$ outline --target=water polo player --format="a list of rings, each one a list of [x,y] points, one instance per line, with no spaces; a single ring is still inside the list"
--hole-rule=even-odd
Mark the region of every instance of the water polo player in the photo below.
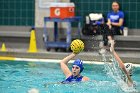
[[[83,61],[79,59],[77,59],[73,62],[72,67],[72,72],[68,67],[68,65],[67,65],[70,60],[71,60],[79,53],[84,49],[84,44],[81,40],[78,39],[74,40],[71,44],[71,50],[74,52],[64,58],[60,63],[61,68],[66,77],[66,81],[65,79],[62,83],[69,82],[76,82],[83,81],[87,81],[90,79],[88,77],[84,76],[81,75],[81,71],[82,72],[84,68],[83,65]]]
[[[89,78],[85,76],[82,76],[81,73],[83,70],[84,69],[82,60],[78,59],[75,60],[72,65],[72,70],[71,72],[67,65],[70,60],[74,58],[77,54],[73,53],[71,53],[71,54],[64,58],[60,63],[61,68],[66,77],[66,81],[65,79],[62,83],[74,82],[87,81],[89,80]]]

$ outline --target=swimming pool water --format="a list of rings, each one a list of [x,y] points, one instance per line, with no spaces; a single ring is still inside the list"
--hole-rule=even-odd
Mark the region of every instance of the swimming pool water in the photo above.
[[[63,81],[65,78],[62,72],[61,71],[58,63],[37,62],[32,62],[16,61],[0,61],[0,93],[27,93],[27,91],[33,88],[39,89],[40,93],[127,93],[126,91],[122,90],[120,85],[115,82],[111,77],[107,75],[103,65],[91,64],[84,64],[85,69],[84,70],[81,75],[88,76],[91,80],[87,82],[76,83],[74,84],[60,84],[59,82]],[[140,67],[135,67],[133,71],[133,75],[132,77],[133,79],[136,83],[136,87],[137,93],[140,93]],[[70,69],[71,68],[71,64],[69,64]]]

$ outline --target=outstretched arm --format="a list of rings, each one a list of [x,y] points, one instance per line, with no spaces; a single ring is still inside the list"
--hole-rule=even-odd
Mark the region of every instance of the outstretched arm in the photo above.
[[[70,76],[72,74],[70,70],[67,65],[70,60],[74,58],[77,54],[73,53],[72,53],[63,59],[62,60],[60,63],[60,66],[62,70],[66,77],[66,78]]]
[[[123,62],[119,56],[115,51],[114,49],[112,52],[112,53],[117,61],[120,67],[124,72],[126,75],[128,79],[128,82],[127,82],[129,86],[132,86],[133,84],[133,82],[128,72],[127,71]]]

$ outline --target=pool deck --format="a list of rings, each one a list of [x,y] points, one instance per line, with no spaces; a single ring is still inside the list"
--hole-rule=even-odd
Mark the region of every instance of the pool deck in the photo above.
[[[0,57],[4,57],[2,58],[0,58],[0,60],[4,60],[16,58],[21,58],[36,59],[55,59],[59,60],[63,59],[63,58],[71,53],[72,52],[57,52],[53,51],[49,52],[45,50],[38,50],[38,52],[34,53],[30,53],[25,50],[20,49],[18,50],[11,50],[4,52],[0,51]],[[128,62],[138,64],[140,64],[140,52],[138,51],[127,51],[123,52],[121,51],[117,51],[120,56],[124,62]],[[92,51],[94,52],[82,52],[75,57],[78,58],[79,58],[86,61],[91,61],[102,62],[101,55],[99,55],[97,51]],[[5,57],[9,57],[10,58],[5,58]],[[108,57],[109,57],[108,53],[107,56]]]

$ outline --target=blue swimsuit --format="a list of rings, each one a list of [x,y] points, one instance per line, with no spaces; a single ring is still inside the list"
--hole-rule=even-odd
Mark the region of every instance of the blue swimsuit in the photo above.
[[[124,19],[124,12],[122,11],[117,11],[119,12],[110,11],[112,12],[108,13],[107,18],[111,20],[110,21],[115,23],[119,23],[119,21],[121,18]],[[123,30],[123,26],[122,26],[119,28]]]
[[[60,83],[68,83],[72,82],[73,83],[82,81],[83,76],[77,77],[75,77],[72,75],[70,76],[65,80]]]

